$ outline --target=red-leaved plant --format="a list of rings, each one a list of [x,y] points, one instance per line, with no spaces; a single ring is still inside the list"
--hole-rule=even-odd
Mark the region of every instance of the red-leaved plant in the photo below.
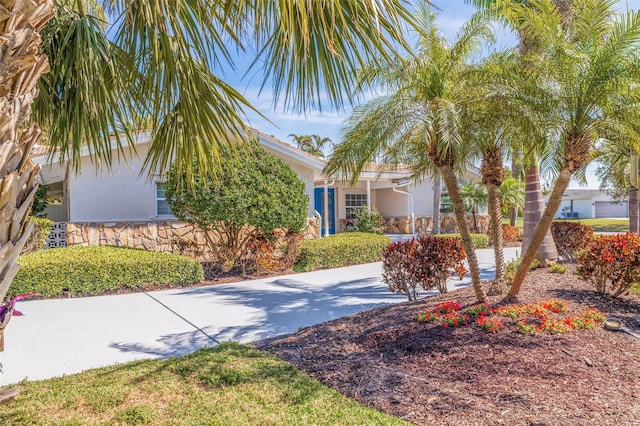
[[[407,294],[408,300],[416,300],[419,287],[426,291],[436,288],[442,293],[447,293],[447,279],[452,276],[463,277],[467,271],[464,267],[466,256],[461,240],[457,238],[446,238],[425,236],[408,241],[392,243],[383,252],[383,269],[382,276],[384,281],[392,292]]]
[[[577,273],[585,280],[593,285],[599,293],[605,294],[609,293],[615,297],[626,294],[634,283],[640,282],[640,237],[636,234],[627,233],[593,238],[587,241],[584,249],[579,251],[577,255],[578,266]]]
[[[558,221],[553,221],[551,227],[551,232],[559,255],[564,261],[573,262],[576,260],[576,254],[578,250],[584,247],[585,242],[592,238],[594,234],[593,228],[587,225],[582,224],[578,222]]]

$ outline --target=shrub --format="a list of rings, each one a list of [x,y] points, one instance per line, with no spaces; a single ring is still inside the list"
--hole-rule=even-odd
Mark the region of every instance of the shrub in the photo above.
[[[196,161],[193,166],[193,187],[186,187],[187,175],[177,173],[174,165],[170,168],[166,185],[166,198],[173,214],[179,219],[195,225],[206,231],[209,247],[215,254],[213,261],[224,273],[239,268],[244,273],[250,272],[255,266],[253,253],[262,238],[274,240],[273,232],[277,229],[286,229],[297,234],[304,229],[307,215],[307,200],[303,184],[288,165],[262,148],[254,140],[246,151],[236,152],[227,147],[221,148],[220,173],[212,176],[201,172]]]
[[[592,227],[577,222],[561,221],[552,221],[551,232],[559,255],[564,261],[574,262],[576,259],[575,255],[577,250],[579,250],[587,240],[593,237],[594,232]]]
[[[515,226],[508,225],[503,223],[502,227],[503,231],[503,238],[504,242],[508,243],[521,242],[523,238],[523,233],[521,229]]]
[[[355,232],[342,233],[323,238],[302,241],[300,245],[300,254],[294,267],[295,271],[308,271],[327,268],[334,268],[357,264],[381,261],[383,251],[391,240],[386,236]]]
[[[123,288],[141,288],[145,290],[170,283],[183,285],[203,280],[202,264],[192,259],[169,253],[160,253],[122,247],[98,246],[99,247],[74,246],[72,247],[45,250],[18,257],[18,262],[21,266],[9,291],[9,296],[24,293],[37,293],[49,297],[61,296],[66,291],[78,296],[94,295]]]
[[[489,245],[489,236],[485,234],[471,234],[472,241],[473,247],[477,249],[480,248],[487,248]],[[448,238],[460,238],[460,234],[440,234],[436,235],[433,235],[433,237]]]
[[[382,235],[385,231],[385,220],[381,213],[373,206],[370,211],[365,206],[357,211],[355,222],[357,232],[372,233]]]
[[[522,262],[522,257],[518,257],[518,258],[507,261],[505,264],[504,278],[508,281],[512,281],[515,277],[515,275],[519,267]],[[541,267],[540,261],[534,259],[529,269],[531,271],[537,269]]]
[[[600,294],[610,293],[615,297],[628,293],[634,283],[640,283],[640,237],[636,234],[622,234],[588,239],[584,249],[580,250],[577,255],[578,266],[577,273],[585,280],[593,285]]]
[[[390,244],[384,251],[382,278],[392,292],[407,294],[408,300],[416,300],[419,286],[427,292],[435,287],[442,293],[448,292],[446,282],[449,277],[454,275],[463,276],[466,272],[463,262],[467,258],[460,238],[422,237],[418,239]]]
[[[29,220],[35,225],[32,233],[29,237],[20,254],[27,254],[41,250],[46,249],[47,243],[54,222],[46,218],[32,217]]]
[[[548,269],[550,273],[552,273],[565,274],[567,271],[567,267],[564,265],[557,263],[553,263]]]

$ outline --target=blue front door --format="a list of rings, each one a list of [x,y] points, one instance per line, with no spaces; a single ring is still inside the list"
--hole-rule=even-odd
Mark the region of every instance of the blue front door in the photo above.
[[[322,216],[322,220],[321,227],[323,236],[324,234],[324,229],[325,217],[328,217],[329,221],[329,233],[334,235],[335,231],[335,219],[334,198],[335,188],[328,188],[328,210],[324,208],[324,188],[314,188],[314,209],[319,212]]]

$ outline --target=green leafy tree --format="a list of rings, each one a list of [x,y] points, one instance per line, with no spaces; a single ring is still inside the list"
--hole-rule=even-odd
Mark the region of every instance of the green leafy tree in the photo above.
[[[304,191],[304,185],[297,177],[290,167],[273,155],[265,151],[257,142],[252,144],[250,152],[241,155],[230,149],[222,149],[221,171],[215,176],[200,171],[196,163],[193,168],[195,184],[191,189],[184,184],[185,177],[178,174],[176,166],[171,168],[166,185],[166,197],[172,212],[179,219],[196,225],[205,232],[210,248],[219,257],[215,260],[222,272],[227,272],[238,266],[238,262],[249,254],[250,246],[264,236],[269,238],[276,229],[283,228],[296,233],[302,231],[306,221],[308,201]]]

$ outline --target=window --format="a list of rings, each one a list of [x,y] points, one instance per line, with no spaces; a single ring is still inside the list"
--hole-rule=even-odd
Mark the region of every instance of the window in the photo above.
[[[367,194],[353,193],[351,194],[345,194],[346,219],[356,219],[357,211],[368,205],[367,204]]]
[[[172,215],[171,210],[166,200],[165,187],[165,183],[156,183],[156,194],[157,216],[168,216]]]

